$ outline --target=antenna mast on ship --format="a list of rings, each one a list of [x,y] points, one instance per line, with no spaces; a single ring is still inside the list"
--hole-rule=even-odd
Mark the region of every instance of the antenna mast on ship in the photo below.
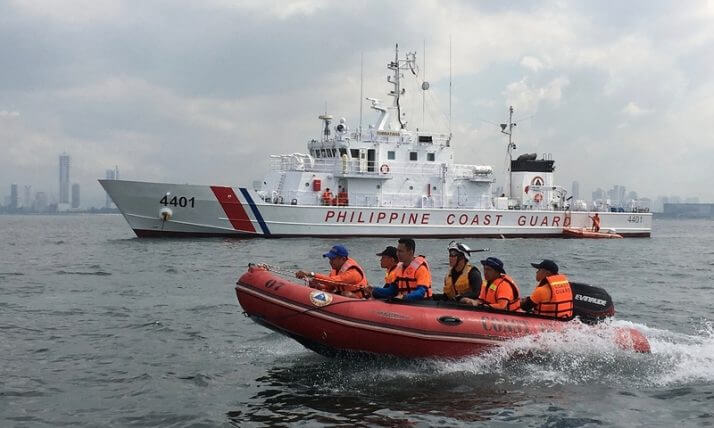
[[[406,122],[402,121],[400,97],[405,94],[405,89],[402,89],[400,85],[400,79],[401,75],[400,71],[408,69],[416,76],[418,72],[418,68],[415,57],[417,53],[413,52],[407,52],[405,60],[399,60],[398,47],[398,44],[395,45],[395,57],[394,61],[388,64],[388,68],[394,71],[393,80],[392,76],[388,76],[388,82],[394,84],[394,89],[388,94],[396,98],[393,105],[397,110],[397,118],[401,129],[406,129]]]
[[[363,113],[363,102],[364,98],[363,91],[363,51],[361,54],[360,71],[361,69],[360,76],[360,97],[359,120],[359,127],[358,140],[361,141],[362,137]]]
[[[509,199],[511,196],[511,191],[512,173],[511,169],[512,157],[512,150],[516,150],[516,145],[512,141],[512,129],[518,125],[512,121],[514,110],[512,106],[509,106],[509,119],[508,124],[504,123],[500,124],[502,134],[508,135],[507,157],[508,155],[507,176],[508,180],[507,187],[507,195]],[[506,128],[508,130],[506,133]]]

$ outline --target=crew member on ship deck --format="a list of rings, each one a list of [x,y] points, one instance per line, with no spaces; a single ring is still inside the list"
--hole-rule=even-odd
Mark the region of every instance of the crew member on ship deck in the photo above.
[[[343,187],[341,188],[340,188],[335,199],[334,204],[334,205],[339,206],[348,206],[348,194],[345,188]]]
[[[347,248],[342,245],[335,245],[326,253],[322,256],[329,259],[331,270],[329,274],[325,275],[320,273],[300,271],[296,272],[296,277],[300,279],[309,278],[311,287],[349,297],[358,298],[367,298],[367,279],[363,269],[356,261],[349,257]]]
[[[536,314],[554,317],[555,318],[569,318],[573,316],[573,293],[569,281],[565,275],[559,273],[558,265],[553,260],[543,260],[540,264],[530,263],[536,270],[536,279],[538,283],[532,294],[521,301],[521,308],[527,312],[531,311]]]
[[[377,288],[372,290],[373,297],[378,298],[389,298],[394,297],[406,300],[419,300],[432,297],[431,280],[431,274],[428,265],[424,256],[414,256],[415,248],[415,241],[410,238],[402,238],[398,240],[397,255],[400,262],[396,270],[396,276],[394,282],[390,284],[385,284],[384,288]]]
[[[448,258],[450,269],[447,273],[444,279],[444,294],[434,294],[433,300],[454,300],[458,301],[464,297],[468,298],[477,299],[480,294],[482,280],[480,271],[469,263],[471,249],[467,245],[453,240],[448,247]]]
[[[595,213],[594,216],[590,216],[588,217],[592,219],[592,231],[595,232],[599,232],[600,230],[600,218],[598,213]]]
[[[322,193],[321,197],[321,201],[322,205],[328,206],[333,204],[333,195],[329,188],[326,188],[324,192]]]

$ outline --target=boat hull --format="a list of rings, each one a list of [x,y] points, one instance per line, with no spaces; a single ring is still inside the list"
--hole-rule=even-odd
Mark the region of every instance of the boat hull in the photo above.
[[[592,231],[582,228],[564,228],[563,233],[564,237],[570,238],[583,239],[619,239],[624,237],[618,233],[604,232],[596,232]]]
[[[285,280],[266,270],[253,266],[237,281],[236,292],[238,299],[246,314],[259,323],[294,339],[311,349],[327,356],[356,353],[362,353],[411,358],[460,358],[477,354],[512,339],[548,331],[560,331],[569,323],[521,313],[513,313],[468,307],[446,302],[425,301],[413,303],[352,299],[317,290]],[[649,352],[649,345],[645,337],[635,330],[619,329],[614,340],[622,347],[642,352]]]
[[[186,185],[117,180],[100,180],[101,183],[138,237],[227,236],[243,238],[264,237],[287,237],[310,236],[314,237],[367,236],[396,237],[406,235],[419,237],[563,237],[563,227],[589,227],[588,212],[492,210],[457,208],[417,208],[297,205],[266,203],[253,191],[246,188],[225,186]],[[602,227],[615,230],[624,237],[649,237],[651,233],[652,215],[648,213],[600,213]]]

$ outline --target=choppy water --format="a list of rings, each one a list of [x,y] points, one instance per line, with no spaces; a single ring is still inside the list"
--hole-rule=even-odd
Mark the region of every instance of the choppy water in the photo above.
[[[191,240],[137,240],[120,216],[0,217],[0,426],[74,425],[149,426],[261,426],[287,424],[317,425],[432,426],[484,425],[549,426],[648,425],[714,425],[714,330],[711,313],[714,300],[714,221],[656,221],[652,239],[598,240],[469,240],[471,247],[491,247],[491,255],[500,256],[525,293],[532,289],[534,271],[527,262],[553,257],[572,279],[606,286],[616,302],[616,325],[630,325],[643,330],[651,340],[653,353],[644,356],[619,350],[598,336],[556,335],[548,346],[525,337],[485,355],[455,362],[354,361],[326,359],[277,334],[260,327],[243,316],[232,286],[249,261],[260,261],[290,269],[324,270],[327,263],[318,256],[334,243],[326,239],[241,240],[213,239]],[[376,282],[382,277],[374,253],[391,242],[374,238],[343,241]],[[420,240],[417,251],[430,257],[437,282],[446,273],[446,240]]]

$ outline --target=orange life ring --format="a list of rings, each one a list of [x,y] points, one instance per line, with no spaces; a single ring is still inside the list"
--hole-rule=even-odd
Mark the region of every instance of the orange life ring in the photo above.
[[[543,197],[541,193],[537,193],[534,197],[534,201],[537,203],[539,203],[541,202]]]
[[[380,172],[383,174],[385,174],[389,173],[390,169],[388,165],[386,164],[382,164],[380,168]]]

